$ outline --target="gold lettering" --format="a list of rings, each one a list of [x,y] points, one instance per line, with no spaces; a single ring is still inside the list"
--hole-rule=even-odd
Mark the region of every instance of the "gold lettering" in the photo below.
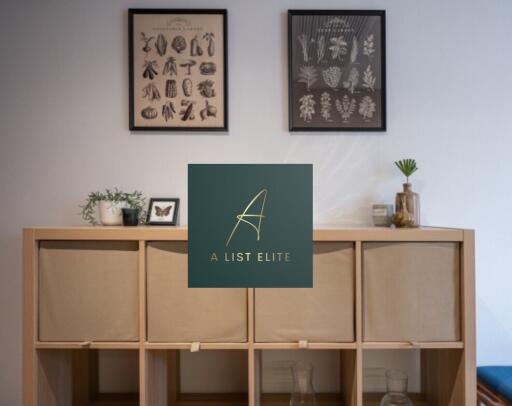
[[[210,258],[210,262],[214,262],[212,261],[218,262],[218,258],[215,252],[213,252]]]

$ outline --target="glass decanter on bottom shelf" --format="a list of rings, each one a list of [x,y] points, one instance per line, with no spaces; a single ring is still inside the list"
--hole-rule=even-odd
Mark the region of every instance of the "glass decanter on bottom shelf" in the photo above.
[[[290,406],[317,406],[315,395],[312,382],[313,372],[313,366],[305,362],[299,361],[292,364],[291,368],[293,380],[293,388],[290,400]]]
[[[399,370],[388,370],[386,373],[387,393],[383,398],[379,406],[413,406],[413,404],[407,395],[407,390],[408,378],[407,374]]]

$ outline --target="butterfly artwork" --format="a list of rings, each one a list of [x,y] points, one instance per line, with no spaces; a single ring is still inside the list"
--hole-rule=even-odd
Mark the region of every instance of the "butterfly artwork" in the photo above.
[[[155,206],[155,212],[156,216],[161,217],[165,217],[169,215],[172,207],[172,205],[169,206],[165,208],[162,208],[158,206]]]
[[[179,204],[179,199],[175,198],[151,198],[149,203],[148,214],[146,223],[149,225],[177,225],[177,220]]]

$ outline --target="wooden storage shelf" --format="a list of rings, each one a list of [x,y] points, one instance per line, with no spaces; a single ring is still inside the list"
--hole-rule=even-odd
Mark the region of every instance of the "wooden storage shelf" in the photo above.
[[[365,355],[377,351],[414,351],[421,356],[421,391],[413,401],[416,406],[473,406],[476,401],[474,278],[474,232],[470,230],[440,228],[396,229],[374,228],[323,228],[314,230],[314,273],[317,277],[317,290],[303,292],[244,289],[226,291],[230,296],[223,308],[217,308],[216,292],[204,290],[186,291],[186,244],[189,230],[182,227],[77,227],[73,228],[28,228],[23,230],[23,406],[132,406],[284,406],[289,404],[289,392],[267,393],[262,386],[262,357],[273,352],[313,355],[318,358],[328,356],[339,361],[339,391],[317,391],[318,406],[370,406],[380,404],[381,394],[365,393],[363,363]],[[226,367],[223,358],[229,359],[234,354],[242,354],[235,370],[225,372],[235,380],[243,380],[242,390],[202,393],[182,387],[177,377],[187,365],[178,359],[216,359],[219,366]],[[99,393],[95,378],[97,353],[112,351],[125,351],[138,359],[136,393]],[[69,250],[96,247],[105,247],[89,262],[76,259],[82,280],[90,284],[84,288],[64,268],[74,260]],[[447,318],[442,315],[442,306],[437,306],[434,317],[424,307],[429,305],[429,290],[436,289],[437,280],[444,280],[438,296],[450,309]],[[100,292],[100,306],[90,296],[97,278],[98,265],[109,276],[108,293]],[[79,309],[80,297],[70,306],[63,306],[69,298],[57,288],[61,280],[83,296],[87,309]],[[380,277],[393,288],[395,301],[386,302],[385,290],[379,293]],[[167,277],[165,284],[173,289],[173,298],[181,297],[176,303],[165,296],[165,289],[158,290],[161,276]],[[104,256],[116,269],[112,274],[103,262],[103,255],[125,245],[130,248]],[[418,304],[422,307],[414,314],[399,311]],[[162,266],[180,272],[171,276],[161,273]],[[401,277],[406,277],[409,289],[401,292]],[[421,300],[413,302],[414,294],[404,295],[415,290],[421,294]],[[297,318],[297,309],[313,309]],[[272,319],[272,308],[278,308],[276,320]],[[199,353],[189,353],[199,342]],[[55,262],[60,267],[54,280]],[[54,308],[64,317],[54,317]],[[72,331],[66,331],[66,323],[70,323]],[[424,269],[418,273],[416,262]],[[53,249],[60,250],[56,257]]]

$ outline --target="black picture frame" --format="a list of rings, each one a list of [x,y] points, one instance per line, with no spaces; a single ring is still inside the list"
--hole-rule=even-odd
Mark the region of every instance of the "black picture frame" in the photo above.
[[[154,225],[173,226],[177,225],[179,211],[179,207],[180,199],[178,198],[150,198],[147,214],[146,224],[150,225]],[[171,221],[151,221],[152,213],[157,202],[165,202],[174,204],[174,208]]]
[[[228,132],[228,127],[228,20],[227,9],[167,9],[157,8],[153,9],[139,8],[129,8],[128,13],[129,73],[129,130],[134,131],[197,132]],[[178,126],[174,125],[140,125],[140,120],[137,115],[141,111],[136,111],[135,106],[136,89],[135,86],[135,70],[134,66],[135,54],[134,47],[140,45],[136,43],[134,36],[135,25],[134,20],[136,15],[153,15],[158,16],[167,15],[172,18],[179,18],[184,14],[189,15],[218,15],[222,16],[222,27],[219,32],[222,32],[222,54],[221,58],[223,70],[217,77],[222,77],[223,84],[219,89],[215,89],[216,92],[222,91],[223,93],[221,106],[213,106],[217,109],[216,114],[218,114],[222,106],[222,119],[218,125],[192,125],[187,126],[183,125]],[[197,122],[201,121],[200,109],[204,107],[205,111],[208,107],[208,102],[205,106],[197,106],[195,114]],[[158,109],[155,105],[156,112],[161,116],[161,109],[164,101],[173,101],[166,98],[164,93],[162,103],[157,103]],[[181,107],[178,97],[175,104],[175,115],[179,116]],[[166,90],[161,87],[160,95]],[[210,118],[209,109],[207,115],[207,120]],[[211,77],[206,75],[205,80]],[[140,35],[136,31],[135,35]],[[202,50],[205,54],[207,50]],[[162,70],[162,65],[158,69]],[[185,96],[180,98],[184,100]],[[205,102],[210,99],[204,99]],[[169,46],[171,42],[169,39]]]
[[[288,78],[289,132],[382,132],[387,130],[386,115],[386,14],[385,10],[288,10]],[[324,21],[328,17],[350,20],[357,24],[358,33],[354,28],[345,28],[353,30],[352,39],[356,36],[356,40],[362,47],[363,41],[357,35],[365,30],[360,27],[364,21],[370,21],[370,17],[376,17],[379,22],[378,32],[371,32],[376,36],[375,43],[377,51],[375,55],[376,62],[370,62],[371,57],[367,56],[366,64],[379,71],[375,78],[373,92],[379,96],[374,99],[370,92],[372,88],[358,89],[359,97],[355,97],[356,88],[351,86],[352,93],[348,98],[348,108],[341,90],[336,100],[329,94],[343,89],[345,83],[351,83],[348,78],[349,69],[356,68],[357,60],[352,63],[352,50],[353,44],[347,43],[348,53],[345,57],[351,63],[347,64],[343,58],[339,65],[341,72],[330,84],[339,83],[334,88],[326,85],[330,99],[332,112],[340,115],[344,112],[344,117],[350,113],[353,118],[348,120],[335,118],[331,121],[325,118],[325,124],[318,116],[324,117],[320,110],[320,97],[314,97],[323,94],[322,90],[315,90],[316,94],[311,93],[318,109],[315,110],[316,118],[309,114],[310,119],[307,123],[307,113],[303,116],[298,108],[300,97],[307,94],[298,92],[298,72],[299,68],[296,63],[298,45],[302,47],[295,35],[297,31],[294,25],[294,18],[320,17],[317,21]],[[315,26],[310,18],[307,25],[308,29],[316,29],[328,32],[329,28]],[[323,61],[318,50],[319,36],[312,46],[317,48],[316,62]],[[307,92],[310,92],[310,85],[306,82],[302,85],[307,87]],[[363,99],[368,96],[365,102],[366,109],[361,106]],[[298,117],[303,117],[303,123],[298,123]],[[358,75],[365,73],[362,68]],[[370,112],[372,102],[374,111]],[[336,110],[339,102],[340,110]],[[322,75],[317,80],[322,81]],[[367,114],[372,114],[371,120]],[[325,44],[324,49],[329,49]],[[310,43],[305,39],[306,44]],[[306,61],[304,66],[308,65]]]

